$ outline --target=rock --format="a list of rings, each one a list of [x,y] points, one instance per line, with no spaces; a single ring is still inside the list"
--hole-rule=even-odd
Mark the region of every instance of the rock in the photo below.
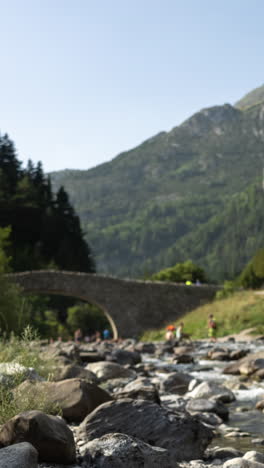
[[[55,416],[47,415],[39,411],[29,411],[19,414],[8,421],[1,427],[0,434],[0,446],[4,447],[21,442],[28,442],[33,445],[38,452],[40,461],[45,461],[65,464],[69,464],[75,462],[75,447],[73,434],[63,419]]]
[[[220,447],[222,448],[211,449],[210,452],[210,458],[216,458],[221,460],[225,459],[242,457],[243,453],[240,451],[234,448],[230,447]]]
[[[136,372],[130,369],[127,369],[118,364],[113,362],[112,362],[103,361],[95,363],[91,363],[86,366],[86,368],[96,374],[96,375],[100,381],[102,381],[115,378],[135,378],[137,377]]]
[[[28,368],[18,363],[14,362],[8,362],[4,363],[0,363],[0,384],[7,385],[12,383],[18,376],[22,379],[20,381],[27,379],[36,380],[42,380],[40,376],[36,373],[35,369],[32,368]]]
[[[26,442],[22,442],[0,449],[0,468],[38,468],[38,452],[30,443]]]
[[[247,460],[243,458],[234,458],[232,459],[227,461],[223,464],[223,468],[264,468],[264,464],[248,460]]]
[[[189,354],[193,352],[194,350],[195,349],[191,346],[178,346],[174,348],[174,354],[178,356],[183,355]]]
[[[264,410],[264,400],[260,400],[262,401],[258,401],[255,406],[256,409],[260,410]]]
[[[223,421],[223,419],[218,416],[218,415],[214,413],[200,412],[193,412],[190,414],[195,415],[199,418],[199,420],[208,425],[213,426],[219,426]]]
[[[232,391],[220,384],[219,384],[212,382],[206,381],[195,387],[193,391],[188,393],[188,397],[196,398],[200,398],[204,399],[208,398],[212,398],[216,399],[225,403],[229,403],[235,400],[235,397]]]
[[[229,432],[224,435],[224,437],[229,438],[240,438],[249,437],[250,435],[251,434],[247,432],[237,431],[232,431],[234,432]]]
[[[84,454],[84,461],[92,462],[94,468],[162,468],[177,468],[175,461],[170,460],[170,453],[166,450],[159,447],[154,447],[134,437],[125,434],[117,433],[109,433],[101,437],[94,439],[81,448],[82,452],[85,448],[87,455]]]
[[[211,360],[224,361],[228,361],[230,360],[230,356],[228,352],[224,351],[215,351],[210,354],[210,358]]]
[[[185,409],[187,402],[184,398],[177,396],[179,395],[169,394],[164,394],[166,395],[161,395],[160,397],[162,405],[163,406],[170,410],[177,411],[181,411],[179,412],[185,411]]]
[[[251,440],[252,444],[260,445],[264,445],[264,439],[260,438],[255,438],[257,439],[253,439]]]
[[[31,393],[43,393],[47,402],[51,404],[56,404],[61,408],[63,417],[67,420],[73,422],[80,422],[99,405],[113,399],[105,390],[92,383],[81,379],[69,379],[58,382],[41,382],[34,384],[28,381],[25,382],[16,389],[14,393],[17,400],[24,392]]]
[[[201,458],[205,449],[212,439],[213,434],[211,430],[200,423],[196,417],[192,417],[187,414],[176,414],[165,409],[154,403],[148,401],[138,400],[124,399],[103,404],[86,417],[77,430],[77,443],[80,441],[88,442],[96,438],[99,438],[110,432],[120,432],[140,439],[146,443],[169,450],[174,461],[189,460]]]
[[[160,399],[159,394],[155,386],[148,379],[144,378],[139,378],[134,380],[126,385],[123,389],[119,391],[114,395],[116,399],[125,398],[138,399],[151,401],[160,404]]]
[[[160,390],[163,392],[168,393],[166,392],[182,395],[186,393],[188,389],[188,387],[193,378],[187,374],[182,373],[178,372],[174,372],[169,374],[168,374],[165,379],[161,381],[160,386]]]
[[[104,358],[103,354],[96,352],[84,350],[80,349],[79,353],[80,361],[83,363],[91,363],[104,361],[105,358]]]
[[[186,406],[186,410],[191,413],[196,412],[211,412],[217,414],[221,419],[225,421],[228,420],[229,412],[227,407],[220,401],[211,400],[205,399],[200,399],[193,399],[188,402]]]
[[[240,375],[239,366],[240,368],[240,361],[238,361],[236,362],[231,364],[224,368],[223,371],[224,374],[236,375]]]
[[[256,376],[259,380],[263,380],[264,378],[264,368],[260,368],[262,369],[258,369],[255,373],[254,376]]]
[[[137,351],[141,353],[154,354],[156,350],[156,347],[154,343],[148,342],[150,343],[144,342],[140,342],[136,344],[135,349]]]
[[[80,378],[90,382],[97,383],[98,383],[98,379],[96,375],[92,372],[87,369],[86,369],[81,366],[74,364],[67,364],[69,365],[65,365],[62,367],[58,367],[55,372],[53,380],[58,381],[76,378]]]
[[[66,358],[71,361],[78,362],[79,360],[79,347],[74,343],[69,343],[57,342],[48,346],[43,353],[43,359],[50,359],[54,360],[56,358],[60,356],[62,356]]]
[[[264,368],[264,359],[262,358],[251,358],[242,363],[239,367],[240,374],[248,376],[253,374],[257,371]]]
[[[251,461],[258,462],[264,464],[264,454],[256,451],[249,451],[244,454],[243,459],[249,460]]]
[[[173,362],[177,363],[178,364],[187,364],[192,363],[194,362],[194,358],[190,355],[186,354],[182,354],[174,357]]]
[[[135,352],[119,349],[114,349],[111,354],[106,355],[106,360],[111,362],[115,362],[121,365],[130,365],[132,366],[137,364],[141,362],[141,357],[140,353],[135,351]]]
[[[248,388],[248,386],[242,383],[236,378],[235,379],[237,380],[229,380],[225,381],[225,387],[230,389],[231,390],[247,390]]]
[[[241,374],[248,376],[253,374],[260,369],[264,369],[264,351],[259,351],[259,352],[248,354],[248,355],[227,367],[223,370],[223,373],[228,374],[238,375]]]
[[[230,352],[230,359],[232,360],[236,360],[241,359],[249,353],[249,350],[247,349],[242,349],[238,350],[234,350]]]

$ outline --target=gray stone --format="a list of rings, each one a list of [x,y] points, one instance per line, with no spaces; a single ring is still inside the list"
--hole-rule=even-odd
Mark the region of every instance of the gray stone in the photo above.
[[[223,468],[264,468],[264,464],[262,463],[255,462],[250,460],[247,460],[243,458],[234,458],[232,459],[227,461],[223,464]]]
[[[36,449],[30,443],[26,442],[22,442],[0,449],[0,468],[38,468],[38,453]]]
[[[14,392],[15,397],[18,401],[22,393],[33,394],[37,392],[44,395],[46,402],[53,404],[57,404],[62,411],[62,416],[67,420],[73,422],[80,422],[91,412],[98,406],[107,401],[113,400],[112,398],[106,391],[94,384],[81,379],[70,379],[57,382],[42,382],[32,383],[28,381],[21,384]]]
[[[154,447],[134,437],[125,434],[117,433],[109,433],[99,438],[97,438],[87,443],[81,450],[86,451],[87,455],[84,454],[84,461],[92,462],[92,466],[96,468],[177,468],[177,464],[172,460],[170,460],[170,453],[165,449],[158,447]]]
[[[136,372],[130,369],[127,369],[122,366],[118,364],[113,362],[102,361],[95,363],[91,363],[86,366],[86,368],[96,374],[96,375],[100,381],[102,381],[115,378],[128,378],[132,377],[135,378],[137,377]]]
[[[103,404],[86,417],[77,430],[77,442],[82,441],[87,442],[100,437],[110,432],[120,432],[140,439],[145,442],[158,447],[164,448],[170,451],[172,456],[175,461],[196,459],[201,458],[205,449],[212,439],[212,431],[199,422],[198,418],[189,416],[188,414],[177,414],[148,401],[138,400],[124,399]]]
[[[69,464],[75,462],[75,447],[73,434],[63,419],[55,416],[47,415],[39,411],[30,411],[19,414],[8,421],[0,428],[0,447],[4,447],[21,442],[28,442],[33,445],[38,452],[40,461],[45,461],[65,464]]]
[[[256,451],[249,451],[245,453],[243,457],[244,459],[256,462],[263,463],[264,465],[264,454]]]
[[[57,367],[54,373],[53,381],[58,381],[76,378],[80,378],[89,381],[89,382],[98,383],[98,379],[96,375],[92,372],[87,369],[86,369],[79,365],[73,364],[69,364],[61,367]]]
[[[168,374],[165,379],[161,381],[160,388],[161,392],[166,392],[173,393],[181,395],[185,394],[187,391],[190,383],[193,379],[194,378],[186,374],[178,372],[174,372],[169,374]]]
[[[140,342],[136,344],[135,349],[137,351],[141,353],[154,354],[156,349],[156,347],[154,343],[148,342]]]
[[[160,399],[158,391],[156,387],[151,383],[149,379],[143,378],[139,378],[127,384],[124,388],[120,390],[114,395],[116,399],[124,398],[139,399],[151,401],[160,404]]]
[[[215,383],[206,381],[195,387],[193,391],[188,393],[188,397],[197,398],[213,398],[221,401],[225,403],[229,403],[235,400],[235,397],[232,391],[229,389],[220,384]]]
[[[238,457],[242,457],[243,453],[240,451],[232,447],[219,447],[221,448],[211,449],[210,452],[210,458],[215,458],[223,460],[224,459],[228,459]]]
[[[141,356],[139,352],[134,351],[129,351],[121,349],[114,349],[111,353],[111,354],[106,355],[106,360],[108,361],[115,362],[121,365],[127,365],[125,364],[131,365],[135,365],[141,362]]]
[[[195,412],[211,412],[217,414],[221,419],[225,421],[228,420],[229,413],[228,409],[221,401],[204,399],[205,398],[194,398],[196,399],[189,400],[186,406],[186,410],[192,413]]]

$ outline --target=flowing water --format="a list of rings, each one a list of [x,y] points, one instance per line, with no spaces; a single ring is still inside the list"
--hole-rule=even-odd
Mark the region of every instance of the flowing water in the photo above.
[[[232,447],[240,450],[244,452],[251,450],[255,450],[264,453],[264,445],[257,443],[251,443],[255,439],[264,439],[264,412],[255,409],[256,402],[264,399],[264,381],[260,382],[255,382],[247,383],[248,389],[244,390],[232,390],[236,398],[236,401],[228,405],[229,413],[229,419],[225,425],[234,428],[238,428],[240,431],[251,434],[245,437],[226,437],[218,435],[212,441],[211,446],[228,447]],[[230,379],[234,380],[234,376],[222,374],[223,368],[235,361],[224,362],[207,360],[203,357],[212,346],[209,342],[202,344],[198,344],[195,350],[195,364],[171,364],[171,355],[166,355],[159,359],[150,358],[150,356],[145,356],[143,360],[154,363],[159,377],[162,380],[166,375],[165,369],[169,366],[171,372],[176,369],[179,372],[185,372],[202,381],[212,381],[222,383]],[[264,344],[255,342],[248,343],[242,342],[227,342],[216,345],[227,350],[247,349],[252,353],[264,350]]]

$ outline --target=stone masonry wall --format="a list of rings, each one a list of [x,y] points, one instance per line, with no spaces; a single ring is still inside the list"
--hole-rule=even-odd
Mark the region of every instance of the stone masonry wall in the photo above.
[[[202,304],[210,302],[214,297],[218,287],[210,285],[191,286],[169,283],[118,279],[95,274],[61,271],[52,271],[45,270],[26,272],[8,275],[11,280],[19,284],[23,288],[24,293],[65,295],[75,297],[91,303],[97,304],[101,308],[108,318],[112,327],[114,337],[137,337],[147,330],[161,327],[179,318],[192,309]]]

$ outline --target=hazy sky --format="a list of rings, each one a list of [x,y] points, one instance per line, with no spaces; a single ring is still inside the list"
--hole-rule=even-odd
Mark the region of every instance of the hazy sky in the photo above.
[[[67,168],[86,169],[111,159],[121,152],[133,147],[162,130],[168,131],[201,108],[227,102],[233,103],[246,93],[264,82],[263,48],[264,44],[264,0],[129,0],[0,0],[1,25],[0,29],[1,65],[0,131],[7,134],[15,141],[19,160],[26,162],[29,158],[36,162],[42,160],[45,172]]]

